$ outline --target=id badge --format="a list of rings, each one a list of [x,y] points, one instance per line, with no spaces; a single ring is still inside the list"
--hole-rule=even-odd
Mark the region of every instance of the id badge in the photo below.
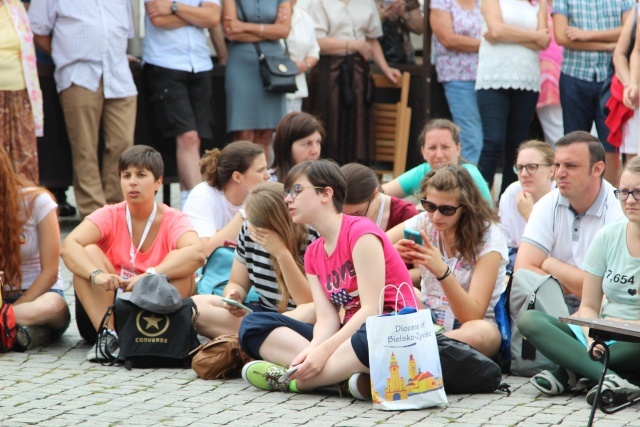
[[[137,275],[135,267],[131,265],[126,264],[122,264],[121,267],[120,273],[120,277],[125,280],[128,280]]]
[[[126,264],[122,264],[121,267],[120,273],[120,277],[124,280],[128,280],[137,275],[135,267],[131,265]],[[116,295],[118,295],[125,291],[124,290],[123,288],[119,288],[118,290],[117,288]]]

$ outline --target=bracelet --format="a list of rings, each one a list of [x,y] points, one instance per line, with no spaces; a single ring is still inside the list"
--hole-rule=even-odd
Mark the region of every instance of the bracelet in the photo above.
[[[449,266],[448,265],[446,271],[443,275],[443,276],[436,278],[436,280],[441,281],[442,281],[448,277],[451,273]]]
[[[96,269],[92,271],[90,275],[90,282],[92,286],[96,286],[95,281],[95,279],[98,275],[103,273],[103,271],[99,269]]]
[[[264,31],[264,25],[262,22],[260,25],[259,37],[262,38]]]
[[[348,55],[350,53],[349,50],[349,40],[346,40],[346,54]]]

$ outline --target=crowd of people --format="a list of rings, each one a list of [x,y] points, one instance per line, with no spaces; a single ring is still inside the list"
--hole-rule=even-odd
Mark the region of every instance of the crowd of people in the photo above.
[[[0,229],[1,303],[12,306],[18,326],[17,350],[61,337],[71,320],[59,272],[60,257],[73,275],[78,330],[92,346],[86,359],[94,362],[119,352],[118,332],[112,318],[98,340],[104,314],[118,292],[131,292],[143,276],[163,273],[183,298],[192,296],[199,312],[193,327],[205,338],[236,334],[243,350],[254,360],[243,367],[242,378],[259,389],[299,392],[331,388],[349,391],[355,399],[371,399],[366,318],[378,314],[408,307],[431,310],[432,321],[449,337],[463,342],[490,358],[496,358],[503,344],[495,308],[507,287],[509,274],[524,270],[553,275],[562,286],[568,311],[577,317],[637,320],[640,297],[634,286],[640,252],[638,236],[640,184],[638,97],[640,45],[635,38],[637,11],[633,0],[595,3],[561,0],[431,0],[430,4],[436,67],[453,119],[433,119],[424,125],[417,140],[423,163],[382,185],[369,165],[373,155],[369,78],[371,61],[393,82],[400,74],[392,65],[416,62],[408,32],[422,32],[422,9],[417,0],[318,0],[300,5],[294,0],[146,0],[143,76],[155,122],[163,137],[175,139],[182,209],[155,202],[164,178],[164,160],[154,147],[133,144],[137,98],[125,49],[134,25],[128,1],[89,3],[72,0],[31,0],[29,13],[18,0],[0,0],[0,97]],[[42,98],[38,83],[34,42],[56,64],[55,77],[73,155],[74,189],[82,222],[60,243],[55,196],[38,185],[36,137],[43,131]],[[580,379],[597,380],[602,364],[589,358],[591,340],[585,330],[560,323],[556,318],[531,310],[517,324],[527,339],[559,368],[534,375],[531,384],[551,396],[575,388]],[[206,28],[226,39],[226,112],[233,142],[201,154],[201,139],[212,138],[211,69]],[[251,290],[259,296],[249,312],[213,295],[196,295],[195,274],[218,247],[235,246],[233,263],[223,297],[243,303]],[[260,77],[259,54],[279,54],[286,48],[298,67],[297,92],[287,95],[266,90]],[[635,394],[640,388],[624,376],[634,368],[637,344],[610,342],[612,362],[604,387],[615,393]],[[547,141],[528,140],[528,129],[537,111]],[[496,197],[490,191],[500,162],[502,183]],[[101,165],[98,161],[99,132],[106,143]],[[386,284],[402,285],[403,303]],[[586,393],[588,403],[595,399],[595,388]],[[298,369],[280,380],[292,365]]]

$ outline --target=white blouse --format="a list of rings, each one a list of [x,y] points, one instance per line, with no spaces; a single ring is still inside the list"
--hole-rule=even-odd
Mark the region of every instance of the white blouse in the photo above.
[[[303,61],[307,57],[319,58],[320,49],[315,34],[313,21],[310,15],[296,5],[292,14],[291,29],[287,41],[288,48],[291,58],[296,61]],[[296,77],[297,92],[291,94],[287,94],[287,98],[291,99],[298,98],[306,98],[308,95],[308,90],[305,73],[299,73]]]
[[[492,44],[482,37],[480,46],[476,82],[476,90],[487,89],[518,89],[540,92],[540,77],[539,52],[528,48],[516,43],[504,43],[500,42]],[[499,0],[503,23],[525,30],[535,31],[538,26],[538,17],[539,3],[533,4],[526,0]],[[483,35],[488,29],[487,23],[483,21]]]

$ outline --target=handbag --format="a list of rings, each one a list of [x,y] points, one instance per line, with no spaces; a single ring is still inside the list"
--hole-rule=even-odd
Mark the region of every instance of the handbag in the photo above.
[[[385,410],[403,410],[418,409],[447,404],[435,332],[430,309],[417,310],[411,307],[406,307],[397,312],[397,300],[402,286],[410,286],[404,282],[401,286],[387,285],[382,292],[380,302],[380,312],[382,312],[385,289],[390,286],[396,288],[396,313],[367,317],[366,328],[369,351],[369,359],[372,395],[374,408]]]
[[[192,359],[191,366],[200,378],[207,380],[216,379],[226,379],[239,378],[244,365],[253,360],[241,349],[237,335],[222,335],[206,343],[202,344],[191,352]]]
[[[449,394],[460,394],[491,393],[497,390],[503,391],[510,394],[509,385],[502,383],[502,374],[500,366],[495,362],[467,344],[448,337],[443,334],[437,334],[437,341],[445,387],[445,392]]]
[[[120,347],[117,359],[111,354],[102,354],[109,360],[108,364],[113,365],[118,361],[123,362],[126,369],[141,368],[178,367],[189,368],[191,361],[190,351],[200,345],[193,323],[199,314],[196,306],[190,297],[183,299],[181,307],[177,310],[170,313],[154,313],[144,309],[131,302],[117,297],[115,303],[109,307],[103,318],[98,335],[98,343],[102,335],[107,333],[108,320],[112,314],[115,318],[115,326]]]
[[[17,326],[13,306],[8,303],[3,303],[1,296],[0,297],[0,351],[3,353],[10,351],[13,349],[17,339]],[[3,283],[0,279],[0,285]]]
[[[271,54],[265,55],[260,47],[259,43],[253,43],[259,59],[259,68],[263,86],[266,91],[277,93],[295,93],[298,89],[295,79],[296,75],[300,72],[294,61],[290,57],[287,42],[283,39],[285,48],[284,53],[280,55]],[[237,4],[243,16],[246,20],[246,14],[240,0]]]

